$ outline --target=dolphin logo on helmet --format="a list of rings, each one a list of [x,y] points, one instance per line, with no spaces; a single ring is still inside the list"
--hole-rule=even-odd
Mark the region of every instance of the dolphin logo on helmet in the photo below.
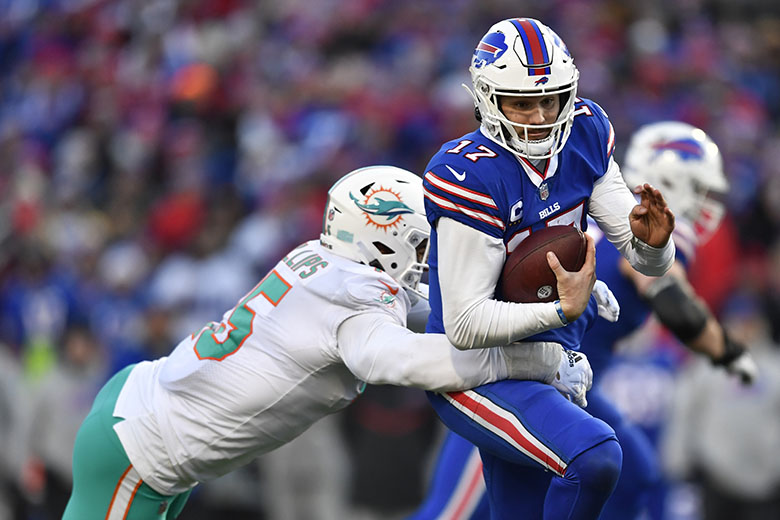
[[[373,204],[363,204],[358,201],[360,200],[351,193],[350,192],[350,197],[361,210],[372,215],[383,216],[390,220],[400,215],[405,214],[413,213],[412,209],[401,201],[390,201],[376,197]]]

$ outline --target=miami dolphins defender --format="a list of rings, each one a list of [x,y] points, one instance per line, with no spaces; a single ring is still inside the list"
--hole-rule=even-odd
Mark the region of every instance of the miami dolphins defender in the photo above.
[[[595,102],[577,97],[578,72],[571,54],[559,36],[538,20],[517,17],[494,24],[477,44],[469,68],[479,129],[444,144],[429,162],[424,175],[426,215],[431,224],[430,283],[430,316],[426,331],[446,334],[456,347],[466,350],[507,343],[526,338],[557,342],[577,350],[598,314],[597,303],[591,292],[595,285],[595,257],[590,257],[579,272],[566,272],[552,253],[547,261],[556,273],[561,301],[546,303],[513,303],[502,301],[496,285],[506,258],[527,236],[549,225],[572,225],[586,231],[590,215],[634,270],[650,276],[664,275],[674,263],[674,216],[660,191],[648,183],[629,190],[613,157],[615,134],[606,113]],[[428,392],[429,399],[447,427],[479,447],[493,519],[538,518],[559,520],[598,518],[617,481],[623,456],[613,429],[578,406],[552,388],[532,381],[501,381],[463,392]]]
[[[443,334],[416,334],[405,327],[413,300],[428,315],[420,279],[425,269],[430,229],[424,214],[421,177],[391,166],[371,166],[347,174],[330,189],[320,238],[294,248],[218,322],[210,323],[182,340],[168,356],[132,365],[118,372],[101,390],[78,433],[74,449],[74,485],[64,520],[120,519],[139,520],[177,518],[195,485],[226,473],[292,440],[319,419],[346,407],[361,394],[366,384],[395,384],[437,391],[453,391],[507,378],[539,380],[570,396],[582,395],[590,385],[591,370],[585,357],[572,364],[566,351],[556,342],[534,342],[467,352],[456,350]]]
[[[664,188],[669,205],[677,217],[674,235],[677,246],[675,263],[665,276],[653,278],[644,276],[632,269],[596,226],[588,229],[596,239],[597,277],[607,283],[620,303],[620,319],[615,322],[598,320],[583,341],[580,349],[587,353],[596,377],[607,367],[616,344],[646,322],[651,313],[691,350],[706,356],[745,383],[752,383],[757,376],[757,367],[748,350],[728,335],[688,284],[686,271],[700,244],[705,242],[720,223],[724,210],[721,200],[729,188],[717,144],[701,130],[683,122],[666,121],[644,125],[633,134],[625,156],[623,174],[629,186],[648,182]],[[437,468],[424,504],[409,520],[487,520],[491,518],[482,472],[482,466],[476,446],[450,432],[438,456]],[[641,514],[649,491],[661,478],[654,449],[643,432],[625,418],[596,386],[588,395],[587,412],[612,426],[623,450],[623,466],[615,491],[606,504],[600,518],[604,520],[634,520]]]

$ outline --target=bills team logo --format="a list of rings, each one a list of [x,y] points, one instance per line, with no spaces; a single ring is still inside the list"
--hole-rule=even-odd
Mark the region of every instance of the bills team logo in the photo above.
[[[549,78],[545,76],[539,79],[534,82],[534,85],[537,86],[546,84],[549,80]]]
[[[505,41],[505,37],[503,33],[494,32],[484,36],[475,49],[472,63],[474,67],[478,69],[493,63],[505,53],[508,47]]]
[[[653,145],[653,150],[655,150],[655,158],[667,151],[671,151],[679,155],[680,159],[685,161],[690,160],[699,160],[703,158],[704,152],[700,142],[693,139],[682,139],[666,142],[660,142]]]
[[[362,202],[350,192],[350,197],[354,202],[358,208],[362,210],[367,220],[367,225],[374,225],[378,229],[386,230],[396,227],[403,219],[403,215],[414,213],[414,210],[408,206],[401,200],[401,195],[392,190],[381,187],[380,188],[369,191]]]

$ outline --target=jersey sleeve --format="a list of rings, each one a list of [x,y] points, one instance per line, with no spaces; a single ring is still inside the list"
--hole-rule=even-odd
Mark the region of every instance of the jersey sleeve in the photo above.
[[[355,310],[355,314],[367,312],[380,312],[386,314],[400,326],[406,326],[408,312],[411,305],[408,295],[393,278],[383,272],[376,270],[369,274],[354,274],[345,280],[343,287],[344,300],[342,304]]]
[[[339,329],[338,342],[342,361],[357,378],[369,384],[387,384],[416,387],[432,391],[447,391],[462,390],[508,378],[550,382],[557,370],[560,362],[560,345],[553,343],[527,343],[487,349],[463,351],[454,348],[443,334],[416,334],[394,323],[381,313],[366,313],[347,319]]]
[[[598,168],[595,168],[602,173],[595,176],[594,181],[600,178],[608,169],[615,150],[615,132],[606,112],[595,102],[585,99],[580,99],[575,105],[575,124],[587,125],[586,136],[586,145],[589,149],[588,156],[597,162]]]
[[[505,227],[498,204],[485,181],[488,176],[477,167],[478,163],[471,164],[460,157],[453,157],[446,161],[435,158],[445,154],[440,154],[431,161],[423,179],[426,215],[432,228],[440,217],[447,217],[494,237],[502,238]]]

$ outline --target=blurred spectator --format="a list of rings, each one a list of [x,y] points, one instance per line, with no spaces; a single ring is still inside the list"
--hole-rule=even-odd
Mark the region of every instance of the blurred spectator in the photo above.
[[[424,393],[414,389],[383,385],[379,386],[368,386],[365,391],[342,415],[344,434],[348,454],[351,460],[350,503],[355,512],[354,520],[390,520],[403,518],[413,511],[424,497],[427,454],[433,449],[440,424]]]
[[[348,503],[349,469],[344,463],[347,458],[346,448],[339,429],[339,416],[329,416],[316,423],[302,435],[291,442],[260,457],[258,461],[262,476],[262,488],[269,519],[277,520],[302,520],[312,518],[320,520],[352,520],[351,508]]]
[[[691,479],[701,484],[703,520],[764,520],[777,517],[780,506],[780,462],[774,454],[780,450],[780,346],[771,340],[767,323],[756,295],[744,293],[732,296],[724,310],[722,322],[735,338],[749,346],[761,372],[758,380],[750,387],[741,385],[737,380],[725,381],[729,377],[700,360],[693,360],[680,376],[662,447],[663,458],[670,475],[678,479]]]
[[[83,325],[72,325],[65,331],[60,350],[61,356],[58,364],[30,388],[32,395],[25,424],[20,425],[20,439],[22,459],[21,487],[30,503],[31,516],[43,520],[52,520],[61,518],[70,495],[72,483],[72,449],[79,426],[88,413],[95,396],[108,375],[102,349],[87,327]]]
[[[23,503],[17,483],[19,461],[15,456],[15,444],[19,438],[16,429],[20,427],[26,403],[26,395],[23,391],[22,375],[18,360],[12,351],[4,344],[0,342],[0,446],[4,447],[0,451],[0,519],[17,519],[23,508]]]

